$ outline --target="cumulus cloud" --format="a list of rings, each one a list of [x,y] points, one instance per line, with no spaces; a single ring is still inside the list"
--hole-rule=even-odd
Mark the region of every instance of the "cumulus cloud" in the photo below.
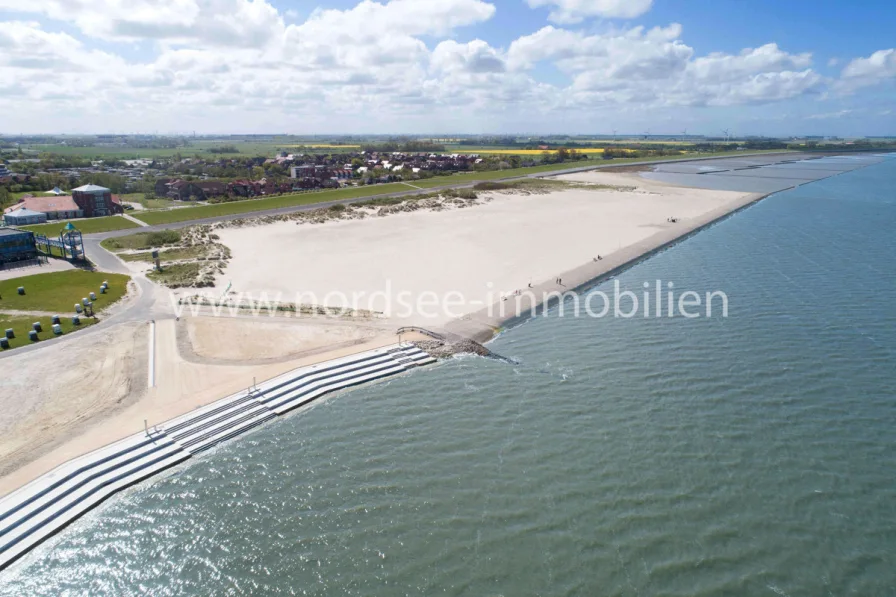
[[[822,77],[810,69],[811,54],[790,54],[771,44],[733,54],[716,53],[695,58],[693,49],[679,39],[683,29],[677,24],[647,30],[642,27],[596,35],[549,26],[513,42],[507,52],[508,62],[513,68],[528,69],[543,61],[550,61],[572,78],[571,90],[585,103],[626,103],[639,102],[656,105],[730,105],[778,101],[813,91],[822,83]]]
[[[449,72],[492,73],[505,71],[504,59],[499,55],[498,51],[485,42],[477,39],[466,44],[460,44],[452,40],[441,42],[433,51],[430,64],[436,71]]]
[[[36,0],[29,10],[72,21],[84,36],[46,31],[36,23],[6,22],[0,29],[0,78],[16,81],[39,101],[63,90],[74,100],[81,97],[83,112],[113,110],[144,114],[167,111],[180,117],[195,111],[211,113],[222,110],[268,110],[272,113],[331,115],[340,111],[356,113],[359,103],[372,113],[401,112],[411,96],[420,95],[427,82],[431,52],[420,36],[448,36],[457,28],[491,18],[495,6],[481,0],[444,0],[438,3],[398,0],[383,3],[364,1],[350,9],[315,11],[305,22],[287,26],[265,0],[162,0],[152,4],[159,12],[143,13],[149,2],[133,0],[124,11],[116,0],[97,0],[91,8],[81,0],[61,1]],[[148,61],[129,62],[117,56],[90,49],[84,45],[94,38],[157,41],[156,56]],[[452,70],[494,71],[501,69],[474,43],[452,67],[448,49],[443,47],[440,77],[447,78]],[[273,10],[272,16],[257,36],[244,30],[226,44],[228,29],[242,19],[247,29],[265,20],[245,18],[247,13],[264,15]],[[0,98],[0,107],[17,107],[12,93]],[[196,30],[191,29],[201,19],[210,20]]]
[[[86,48],[82,42],[67,34],[44,31],[36,22],[6,22],[0,30],[0,80],[16,82],[21,94],[33,100],[52,99],[70,99],[79,97],[83,90],[91,90],[110,83],[114,74],[123,71],[126,65],[124,60],[112,54]],[[89,101],[97,101],[101,97],[94,95]]]
[[[736,80],[758,72],[778,72],[808,68],[812,62],[811,53],[789,54],[783,51],[774,43],[769,43],[758,48],[752,49],[745,49],[736,55],[716,53],[694,60],[689,69],[697,77],[702,79],[725,80]]]
[[[629,19],[637,17],[649,11],[652,5],[652,0],[527,0],[528,5],[533,8],[548,6],[552,8],[548,18],[553,22],[560,24],[571,24],[578,23],[586,18],[595,17]]]
[[[184,44],[194,42],[206,44],[249,47],[259,47],[283,30],[284,23],[277,10],[264,0],[30,0],[26,3],[15,0],[0,0],[0,9],[41,14],[58,21],[71,22],[87,36],[118,41],[153,40],[163,42]]]
[[[25,9],[12,0],[0,0],[0,6],[51,17],[39,23],[22,21],[0,23],[0,81],[17,82],[0,93],[0,110],[21,115],[55,115],[69,106],[72,114],[95,113],[99,123],[117,113],[121,122],[134,123],[134,114],[171,122],[217,122],[213,130],[226,130],[251,115],[271,130],[299,130],[307,123],[335,123],[340,131],[369,123],[381,131],[419,116],[421,127],[432,131],[437,122],[450,121],[465,129],[468,122],[559,122],[567,114],[598,114],[613,110],[636,110],[645,117],[668,108],[766,104],[821,92],[832,83],[813,70],[811,53],[793,53],[773,43],[732,53],[699,54],[684,41],[684,29],[676,22],[659,28],[605,26],[598,32],[550,24],[499,47],[484,39],[463,38],[463,29],[492,19],[496,6],[484,0],[365,0],[345,9],[316,10],[303,20],[288,24],[266,0],[32,0]],[[894,50],[885,50],[847,64],[837,85],[863,86],[895,76]],[[549,5],[583,16],[621,16],[638,2],[554,2]],[[127,60],[113,51],[115,44],[96,45],[95,39],[153,42],[140,47],[152,53],[149,58]]]
[[[841,88],[850,91],[860,88],[878,84],[884,80],[896,78],[896,49],[878,50],[866,58],[857,58],[848,63],[841,73]]]

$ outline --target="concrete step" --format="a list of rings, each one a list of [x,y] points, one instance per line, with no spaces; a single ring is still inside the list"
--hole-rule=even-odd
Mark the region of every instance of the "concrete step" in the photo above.
[[[4,566],[115,493],[128,486],[188,459],[191,455],[175,444],[170,443],[158,450],[147,450],[140,453],[139,457],[120,463],[112,463],[86,476],[72,479],[73,485],[57,493],[47,494],[44,501],[18,520],[16,524],[7,526],[0,534],[0,567]]]
[[[170,467],[295,408],[309,403],[326,394],[402,373],[413,367],[435,361],[426,353],[409,345],[387,347],[289,372],[259,385],[251,391],[241,392],[162,424],[147,434],[142,432],[68,462],[0,500],[0,569],[4,567],[117,491]]]

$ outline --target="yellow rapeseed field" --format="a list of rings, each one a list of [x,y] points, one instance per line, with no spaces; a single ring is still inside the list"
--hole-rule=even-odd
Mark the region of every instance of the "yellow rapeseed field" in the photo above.
[[[318,144],[309,143],[307,144],[290,145],[285,147],[303,147],[316,148],[327,149],[331,148],[335,149],[339,148],[354,149],[359,149],[361,145],[354,145]]]
[[[541,155],[546,151],[553,153],[555,153],[559,150],[532,150],[512,149],[492,150],[470,149],[468,153],[483,154],[512,155]],[[583,149],[575,148],[576,153],[595,154],[604,153],[604,148],[587,148]],[[631,150],[614,149],[614,151],[629,151]]]

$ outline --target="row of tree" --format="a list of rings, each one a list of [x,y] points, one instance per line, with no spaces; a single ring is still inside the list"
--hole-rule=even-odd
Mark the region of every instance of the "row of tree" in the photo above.
[[[110,173],[98,172],[85,174],[80,177],[68,176],[55,173],[43,173],[33,176],[26,182],[0,185],[0,187],[10,193],[40,193],[58,187],[64,190],[69,190],[75,187],[86,184],[94,184],[108,188],[115,194],[128,192],[129,180],[123,176]]]
[[[238,148],[233,145],[225,145],[221,146],[212,147],[207,149],[208,152],[214,154],[231,154],[240,153]]]
[[[569,161],[575,161],[589,159],[586,153],[580,152],[573,148],[562,147],[554,151],[543,151],[541,162],[546,164],[553,163],[561,163]]]
[[[362,146],[362,151],[378,152],[428,153],[445,152],[445,145],[423,140],[399,139],[381,143],[369,143]]]

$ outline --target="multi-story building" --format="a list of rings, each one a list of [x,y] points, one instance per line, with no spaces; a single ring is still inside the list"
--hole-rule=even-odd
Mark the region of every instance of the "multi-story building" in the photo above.
[[[112,197],[110,189],[105,188],[97,185],[88,184],[72,190],[72,197],[78,207],[82,210],[85,217],[106,216],[116,214],[123,213],[123,209],[119,201],[117,201]]]

